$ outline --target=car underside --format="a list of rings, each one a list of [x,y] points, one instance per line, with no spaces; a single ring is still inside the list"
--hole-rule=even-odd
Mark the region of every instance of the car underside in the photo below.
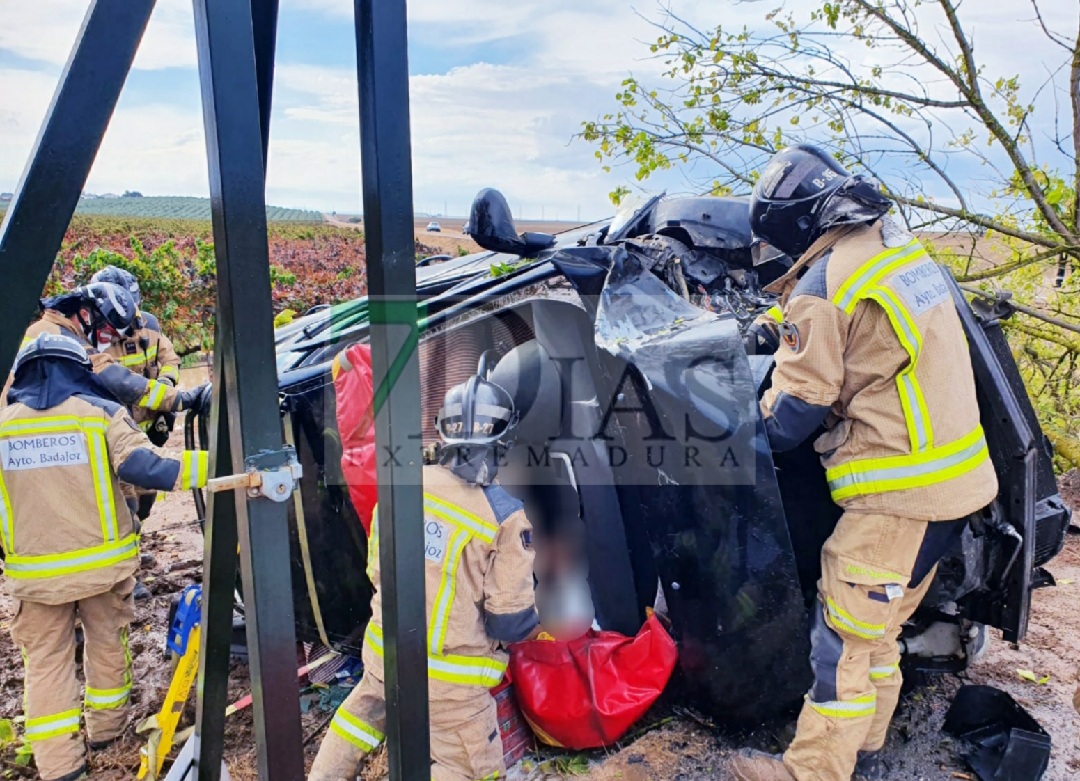
[[[436,447],[435,416],[446,390],[474,374],[483,355],[513,396],[521,418],[498,469],[501,484],[524,501],[536,532],[538,599],[564,572],[584,573],[591,615],[600,627],[633,636],[651,608],[662,604],[679,647],[681,674],[698,707],[719,721],[744,725],[772,718],[796,706],[809,685],[809,612],[815,606],[820,550],[841,514],[829,495],[822,466],[810,443],[774,457],[768,446],[757,400],[770,383],[772,356],[746,355],[742,334],[751,321],[774,302],[761,288],[786,269],[781,259],[757,268],[751,263],[748,204],[736,198],[656,198],[611,220],[555,236],[517,233],[498,193],[483,191],[475,203],[468,230],[486,252],[419,265],[417,280],[423,446]],[[1042,434],[1001,329],[999,311],[972,307],[951,283],[973,358],[982,421],[1001,487],[997,501],[973,518],[958,545],[942,561],[934,585],[900,640],[906,667],[959,671],[976,659],[992,626],[1013,643],[1024,639],[1033,589],[1054,583],[1042,567],[1060,551],[1070,516],[1057,493],[1050,446]],[[338,430],[331,359],[368,336],[368,301],[361,299],[310,313],[277,331],[281,407],[286,434],[294,443],[305,474],[291,518],[294,607],[300,637],[358,655],[372,588],[365,575],[367,539],[348,490],[349,475],[342,462],[348,434]]]

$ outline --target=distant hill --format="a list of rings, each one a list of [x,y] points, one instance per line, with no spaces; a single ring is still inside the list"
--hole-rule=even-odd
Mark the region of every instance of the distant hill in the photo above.
[[[80,199],[75,213],[81,215],[161,218],[211,220],[211,203],[208,198],[163,196],[162,197],[127,197]],[[320,223],[325,220],[320,212],[306,210],[267,206],[267,220],[274,222],[309,222]]]

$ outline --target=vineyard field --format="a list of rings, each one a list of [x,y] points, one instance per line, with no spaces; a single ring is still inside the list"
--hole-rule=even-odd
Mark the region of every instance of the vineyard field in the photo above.
[[[43,294],[51,296],[86,282],[95,271],[110,263],[127,269],[140,278],[144,307],[158,316],[182,355],[209,347],[213,340],[216,303],[216,280],[212,228],[210,221],[119,216],[75,216],[67,231]],[[354,227],[294,222],[271,222],[268,233],[273,310],[276,315],[288,309],[299,314],[316,305],[341,303],[366,294],[366,258],[363,232]],[[436,253],[435,248],[417,242],[415,250],[418,257]]]
[[[211,201],[207,198],[170,196],[150,196],[146,197],[133,197],[80,199],[76,211],[77,215],[169,219],[211,220]],[[321,223],[325,220],[320,212],[272,206],[267,206],[267,219],[271,222],[292,222]]]

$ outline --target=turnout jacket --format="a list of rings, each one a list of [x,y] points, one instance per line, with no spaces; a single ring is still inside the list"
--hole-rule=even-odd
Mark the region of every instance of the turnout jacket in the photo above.
[[[539,625],[534,602],[532,529],[521,503],[496,484],[481,488],[467,483],[439,465],[423,467],[426,599],[428,618],[427,645],[429,680],[455,685],[494,687],[502,680],[508,657],[502,646],[526,638]],[[364,641],[364,663],[381,676],[383,644],[378,535],[378,510],[376,506],[369,548],[368,575],[375,588],[371,617]]]
[[[67,317],[53,310],[45,310],[41,318],[30,326],[21,342],[24,346],[42,333],[59,334],[63,333],[76,339],[84,346],[101,383],[121,402],[127,406],[144,408],[151,411],[174,411],[178,402],[178,390],[168,384],[132,371],[117,362],[111,354],[99,351],[87,342],[83,334],[75,330]],[[8,393],[12,380],[9,376],[0,398],[0,407],[6,406]]]
[[[157,318],[149,313],[140,312],[138,316],[144,325],[133,334],[112,345],[104,352],[118,364],[134,374],[175,387],[179,384],[180,360],[170,339],[161,332]],[[132,404],[131,415],[144,431],[151,425],[154,417],[153,411],[145,407]]]
[[[959,519],[988,505],[997,494],[997,481],[982,429],[967,341],[943,272],[915,239],[888,220],[830,231],[811,246],[790,271],[766,289],[780,294],[780,313],[774,312],[780,336],[772,385],[761,400],[771,445],[778,451],[795,446],[825,422],[827,431],[813,445],[822,457],[833,499],[846,510],[899,516],[928,521]]]
[[[200,487],[206,484],[208,465],[206,452],[185,452],[177,459],[153,447],[121,405],[79,392],[54,406],[38,410],[17,401],[0,411],[0,537],[5,555],[4,570],[7,591],[13,598],[48,604],[63,604],[103,593],[136,571],[138,564],[138,548],[132,515],[121,492],[120,480],[148,489],[173,490]]]

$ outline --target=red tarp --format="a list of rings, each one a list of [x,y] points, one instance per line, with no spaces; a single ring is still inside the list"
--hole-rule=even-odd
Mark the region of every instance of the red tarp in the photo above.
[[[540,739],[547,744],[578,750],[613,745],[643,715],[664,690],[677,662],[676,646],[655,615],[651,615],[635,638],[612,632],[590,632],[576,640],[568,642],[538,640],[519,643],[511,647],[509,672],[523,714]]]
[[[338,428],[343,452],[341,465],[353,505],[363,525],[366,535],[370,537],[372,514],[377,501],[376,453],[374,419],[372,408],[373,376],[371,367],[370,348],[367,344],[357,344],[345,350],[343,363],[340,357],[335,358],[332,370],[334,380]]]

